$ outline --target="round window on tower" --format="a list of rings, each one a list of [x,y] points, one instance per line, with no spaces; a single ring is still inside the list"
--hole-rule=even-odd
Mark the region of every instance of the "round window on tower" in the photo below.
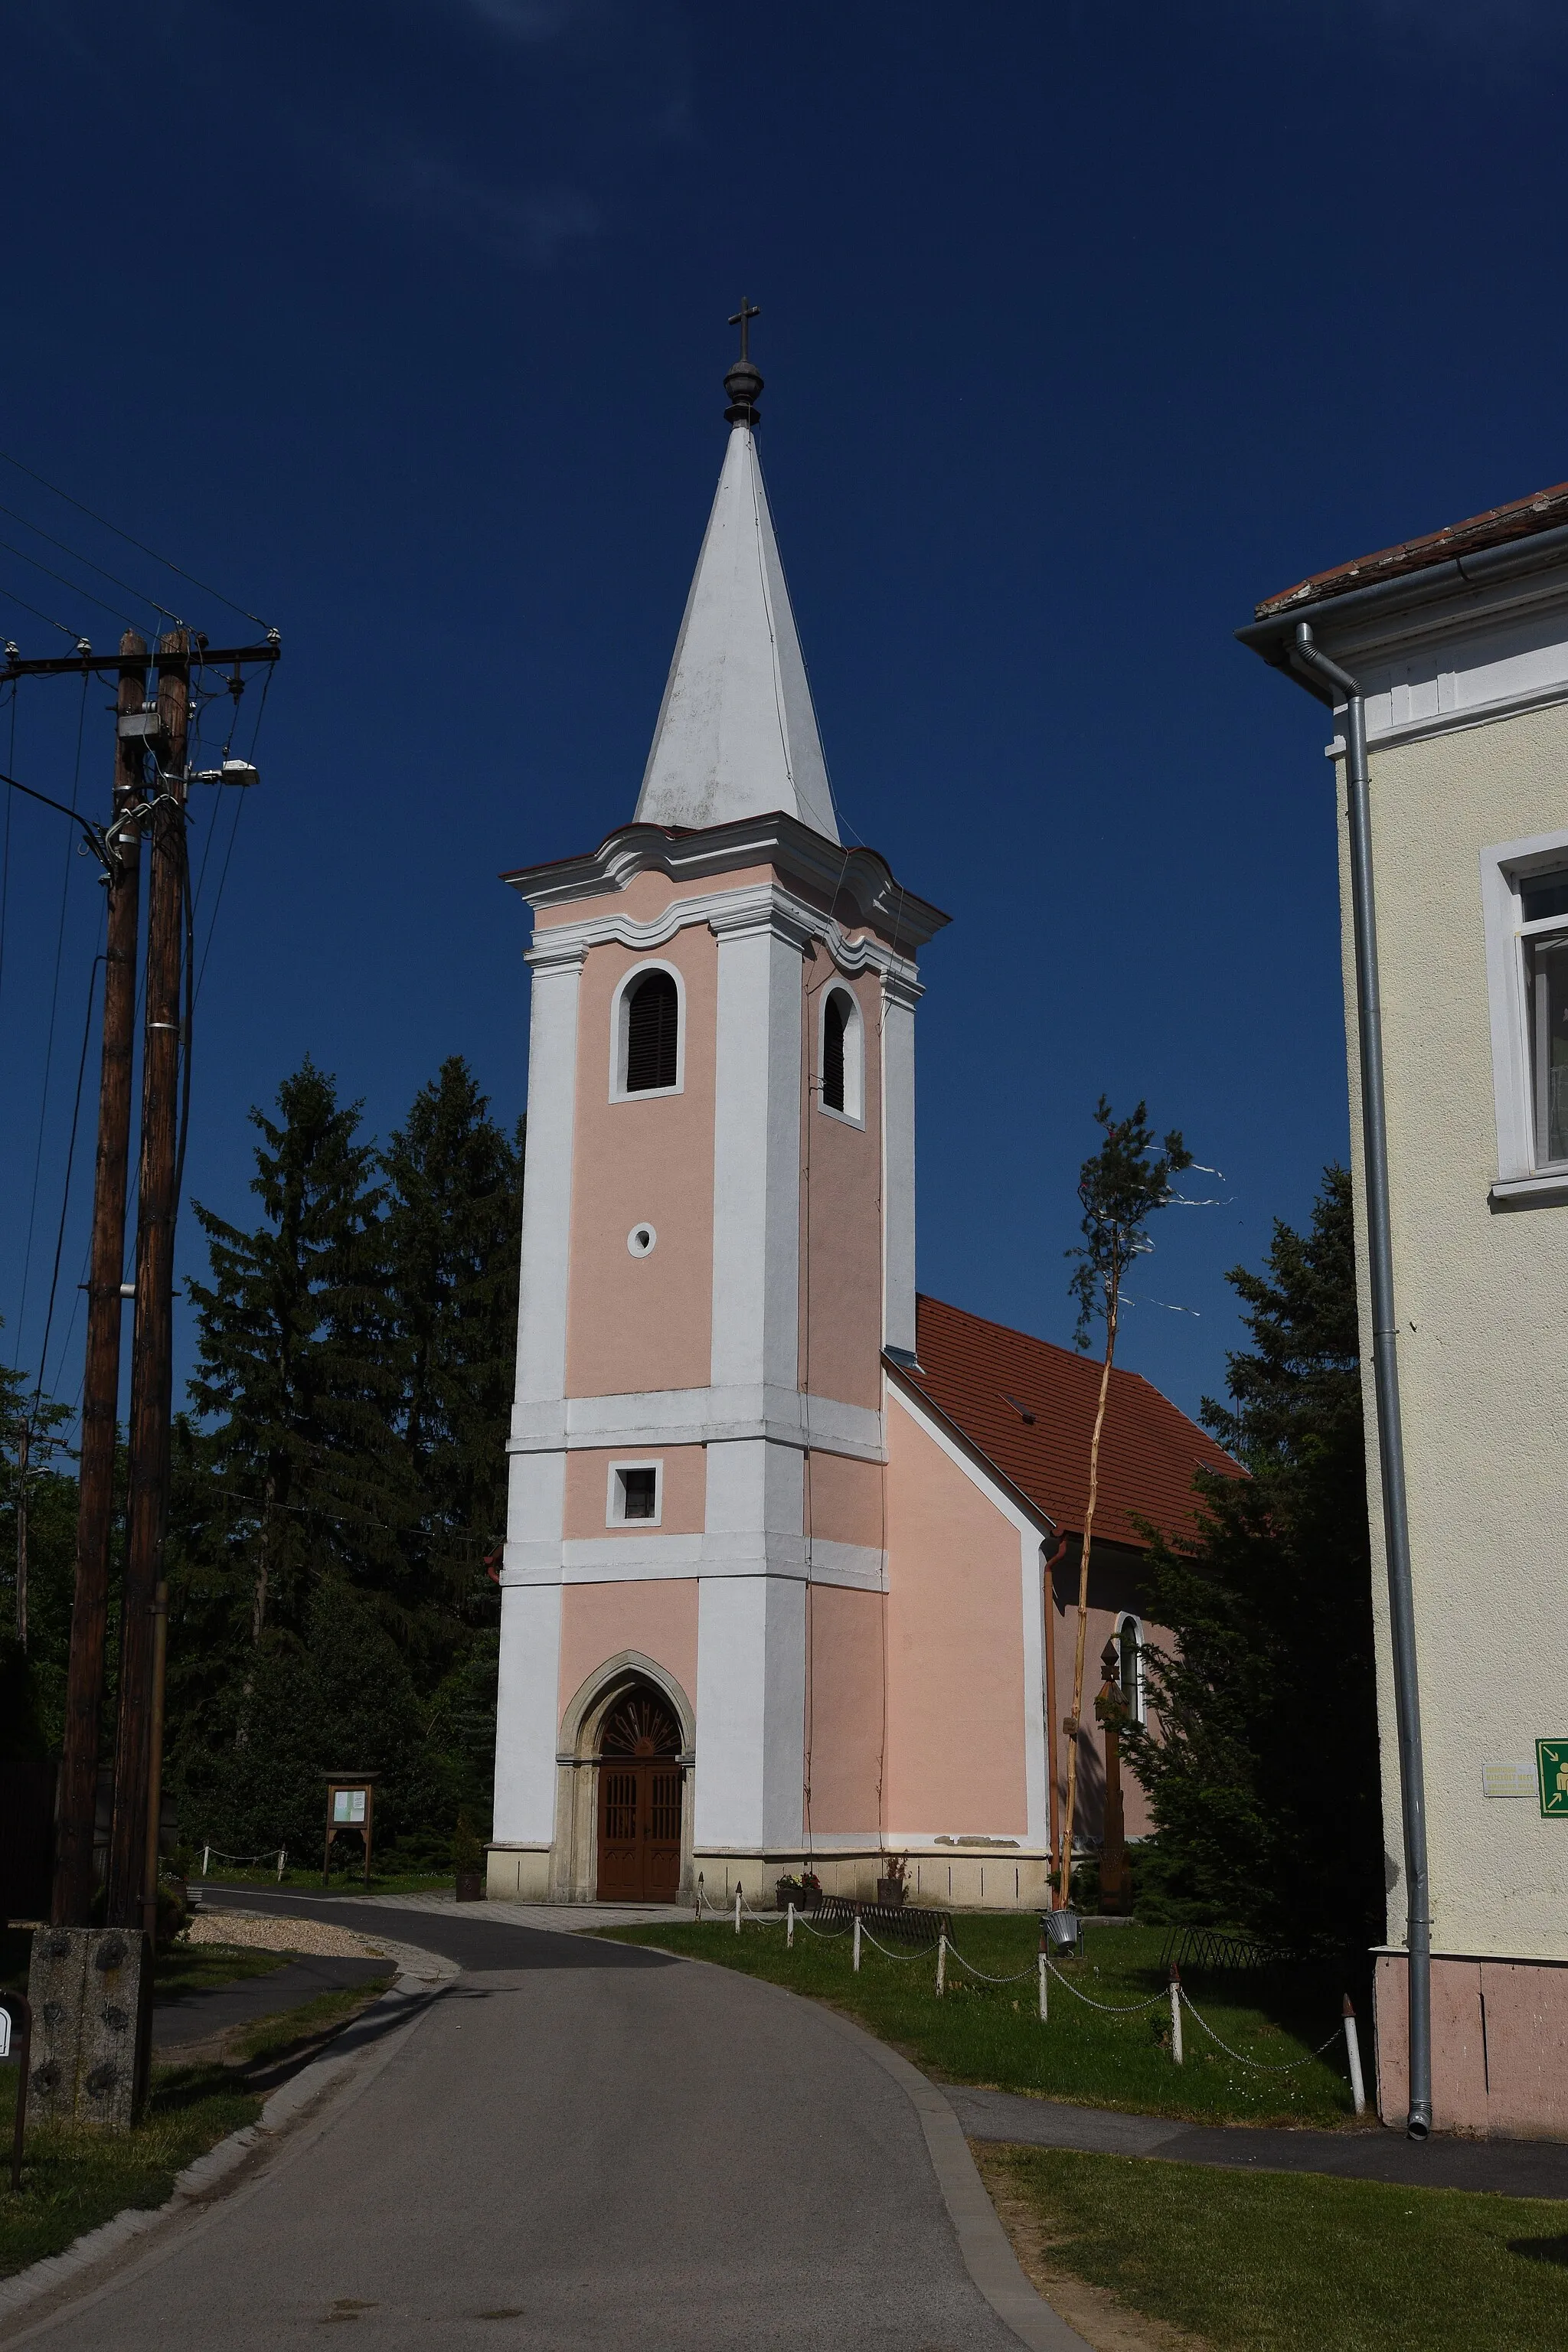
[[[657,1243],[657,1232],[650,1223],[641,1223],[633,1227],[627,1236],[626,1246],[629,1254],[636,1258],[645,1258],[651,1253]]]

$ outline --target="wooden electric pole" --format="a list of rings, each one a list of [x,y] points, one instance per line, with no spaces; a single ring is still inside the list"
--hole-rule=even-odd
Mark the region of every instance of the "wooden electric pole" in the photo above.
[[[157,784],[144,824],[150,845],[139,1201],[131,1408],[127,1546],[121,1627],[120,1696],[106,1916],[111,1927],[153,1929],[156,1915],[156,1874],[148,1882],[148,1854],[155,1852],[156,1823],[150,1820],[155,1698],[155,1625],[168,1508],[173,1366],[173,1259],[178,1183],[183,951],[188,887],[184,845],[190,634],[179,627],[159,639]]]
[[[77,1558],[58,1809],[57,1852],[51,1916],[55,1926],[89,1927],[94,1889],[94,1838],[112,1529],[121,1361],[126,1196],[134,1041],[141,835],[135,813],[142,800],[144,755],[141,740],[117,736],[108,887],[107,943],[100,1099],[79,1475]],[[145,694],[147,646],[135,631],[122,635],[117,711],[123,718],[141,711]]]

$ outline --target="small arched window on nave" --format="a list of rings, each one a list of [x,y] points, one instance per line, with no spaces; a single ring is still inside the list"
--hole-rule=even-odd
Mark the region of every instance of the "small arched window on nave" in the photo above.
[[[678,1083],[679,1004],[676,982],[668,971],[655,968],[633,982],[626,998],[624,1087],[626,1094],[673,1088]]]

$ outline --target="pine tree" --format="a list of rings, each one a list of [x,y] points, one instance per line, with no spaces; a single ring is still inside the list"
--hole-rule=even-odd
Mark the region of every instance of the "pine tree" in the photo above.
[[[62,1732],[75,1559],[76,1482],[64,1466],[63,1427],[70,1418],[68,1409],[44,1397],[24,1372],[0,1364],[0,1759],[42,1759],[58,1749]]]
[[[402,1437],[421,1499],[425,1556],[433,1584],[464,1592],[504,1531],[507,1425],[513,1387],[521,1184],[521,1151],[489,1116],[489,1104],[463,1057],[452,1056],[415,1099],[403,1129],[394,1133],[381,1162],[389,1186],[386,1256],[402,1398]]]
[[[1295,1950],[1363,1948],[1383,1936],[1384,1875],[1367,1515],[1350,1181],[1343,1169],[1330,1167],[1305,1234],[1277,1222],[1264,1273],[1231,1271],[1255,1347],[1228,1358],[1229,1404],[1205,1401],[1203,1421],[1249,1474],[1244,1480],[1201,1472],[1198,1536],[1187,1546],[1156,1545],[1152,1559],[1150,1612],[1176,1636],[1173,1653],[1148,1653],[1149,1693],[1158,1722],[1125,1733],[1125,1752],[1150,1797],[1159,1837],[1143,1885],[1157,1883],[1181,1916],[1238,1925]]]
[[[504,1536],[507,1480],[506,1440],[514,1380],[522,1171],[522,1129],[513,1140],[497,1125],[465,1059],[454,1055],[416,1097],[403,1128],[392,1136],[382,1164],[390,1187],[386,1255],[403,1396],[402,1439],[420,1499],[419,1566],[440,1642],[429,1663],[443,1669],[429,1703],[429,1740],[443,1755],[452,1801],[475,1818],[489,1818],[500,1591],[487,1569]]]
[[[187,1284],[198,1318],[198,1367],[189,1392],[205,1430],[181,1430],[177,1448],[180,1519],[195,1560],[226,1585],[229,1614],[246,1618],[252,1646],[272,1628],[300,1637],[315,1584],[333,1573],[374,1590],[393,1612],[407,1601],[403,1541],[413,1515],[405,1467],[394,1437],[400,1399],[387,1323],[383,1189],[376,1181],[374,1146],[359,1136],[360,1105],[339,1105],[334,1081],[308,1059],[279,1088],[276,1120],[256,1108],[250,1115],[261,1136],[252,1189],[262,1203],[264,1223],[247,1233],[198,1203],[194,1211],[208,1242],[212,1280]]]

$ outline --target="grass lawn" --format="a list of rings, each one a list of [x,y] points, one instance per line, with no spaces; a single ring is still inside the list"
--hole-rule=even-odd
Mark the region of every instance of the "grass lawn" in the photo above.
[[[288,1866],[280,1882],[274,1866],[243,1869],[221,1864],[215,1858],[207,1879],[201,1878],[198,1856],[188,1883],[194,1895],[205,1888],[251,1887],[275,1892],[302,1891],[342,1900],[394,1893],[426,1893],[452,1890],[454,1880],[452,1869],[422,1873],[374,1870],[368,1889],[362,1870],[333,1868],[329,1889],[322,1889],[321,1865]]]
[[[1124,2306],[1194,2336],[1214,2352],[1539,2352],[1568,2337],[1568,2204],[1299,2176],[1229,2172],[1159,2161],[1028,2148],[977,2148],[976,2157],[1026,2268],[1047,2296],[1056,2275],[1110,2290]],[[1071,2288],[1060,2294],[1065,2316],[1073,2317]]]
[[[1353,2114],[1338,2017],[1342,1989],[1315,1973],[1189,1975],[1186,1989],[1203,2015],[1233,2048],[1264,2063],[1289,2064],[1333,2034],[1326,2053],[1285,2074],[1258,2074],[1227,2057],[1186,2019],[1184,2066],[1176,2068],[1170,2054],[1170,2010],[1163,1999],[1137,2014],[1102,2015],[1052,1977],[1047,2025],[1037,2018],[1035,1969],[1039,1927],[1032,1916],[970,1914],[954,1917],[954,1944],[974,1966],[998,1977],[1025,1971],[1021,1981],[996,1988],[968,1978],[950,1956],[945,1997],[934,1994],[934,1958],[889,1960],[866,1945],[859,1976],[852,1974],[848,1935],[824,1939],[797,1922],[795,1949],[786,1951],[784,1927],[718,1924],[635,1927],[603,1931],[617,1940],[650,1945],[722,1964],[831,2002],[893,2044],[935,2078],[1056,2096],[1089,2105],[1198,2119],[1338,2126]],[[1133,2003],[1162,1993],[1167,1979],[1158,1964],[1164,1930],[1090,1926],[1085,1930],[1083,1957],[1061,1963],[1062,1974],[1083,1993],[1107,2004]]]
[[[156,2208],[168,2200],[176,2174],[232,2132],[257,2119],[273,2070],[347,2021],[379,1994],[395,1970],[390,1962],[384,1978],[325,1994],[235,2032],[229,2043],[230,2062],[154,2067],[147,2111],[139,2126],[122,2137],[55,2125],[28,2125],[20,2195],[9,2191],[9,2158],[18,2076],[14,2063],[0,2069],[0,2278],[53,2253],[127,2208]],[[159,1955],[157,1981],[195,1990],[264,1973],[286,1964],[287,1956],[210,1948]],[[10,1965],[14,1944],[28,1941],[12,1930],[0,1960]],[[165,1975],[165,1962],[197,1965]]]

